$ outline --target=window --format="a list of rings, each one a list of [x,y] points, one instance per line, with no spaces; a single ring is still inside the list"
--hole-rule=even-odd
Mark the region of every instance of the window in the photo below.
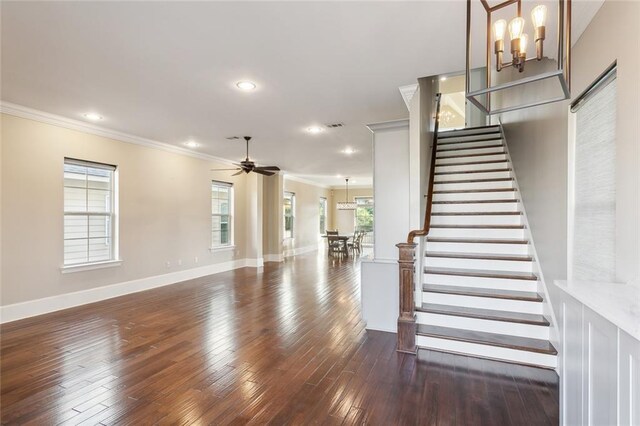
[[[373,232],[374,210],[374,201],[372,197],[355,197],[356,204],[355,219],[355,230],[358,231]]]
[[[290,192],[285,192],[284,195],[283,209],[284,219],[284,238],[293,238],[294,223],[295,209],[295,194]]]
[[[319,233],[321,234],[325,234],[327,227],[326,228],[327,214],[327,199],[323,197],[320,197],[319,204]]]
[[[212,248],[228,246],[232,246],[232,222],[233,200],[233,185],[225,182],[212,181],[211,203],[212,213]]]
[[[117,256],[117,249],[115,244],[116,216],[116,204],[115,189],[116,166],[65,158],[64,163],[64,266],[70,266],[106,262],[115,260]]]
[[[616,71],[615,66],[593,85],[593,89],[580,96],[582,100],[572,109],[575,126],[575,141],[569,155],[573,170],[573,185],[570,183],[569,226],[572,237],[569,242],[571,255],[569,270],[569,279],[591,281],[612,282],[616,281],[615,264],[616,209],[616,143],[617,91]]]

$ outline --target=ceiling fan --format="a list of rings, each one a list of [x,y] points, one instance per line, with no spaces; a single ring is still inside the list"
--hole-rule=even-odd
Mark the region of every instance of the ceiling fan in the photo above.
[[[264,166],[262,167],[256,166],[254,162],[249,159],[249,142],[252,138],[249,136],[244,136],[246,143],[246,158],[238,164],[234,163],[234,165],[238,166],[237,168],[221,169],[211,169],[211,171],[237,171],[233,176],[239,175],[244,172],[245,173],[255,172],[256,173],[268,176],[274,175],[276,171],[280,171],[280,168],[276,166]]]

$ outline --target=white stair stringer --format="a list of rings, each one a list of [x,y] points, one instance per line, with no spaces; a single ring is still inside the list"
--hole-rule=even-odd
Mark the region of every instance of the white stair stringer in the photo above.
[[[555,369],[557,351],[550,342],[549,320],[545,317],[543,297],[538,293],[539,283],[535,256],[525,229],[524,212],[515,180],[515,174],[506,149],[500,127],[488,126],[439,133],[438,138],[430,235],[425,240],[422,304],[417,306],[417,326],[416,344],[420,348],[463,354]]]

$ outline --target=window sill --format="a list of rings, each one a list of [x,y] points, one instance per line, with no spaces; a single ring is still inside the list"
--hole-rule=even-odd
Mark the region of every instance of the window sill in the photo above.
[[[121,260],[114,260],[110,261],[91,263],[74,265],[64,266],[60,268],[63,274],[69,273],[86,271],[106,268],[119,266],[124,262]]]
[[[211,247],[208,249],[212,252],[230,251],[235,249],[237,247],[234,245],[227,245],[223,246]]]

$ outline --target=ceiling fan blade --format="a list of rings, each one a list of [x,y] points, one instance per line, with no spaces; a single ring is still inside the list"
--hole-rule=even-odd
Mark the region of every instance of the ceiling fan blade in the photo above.
[[[260,166],[259,169],[263,170],[276,171],[280,171],[280,168],[276,166]]]
[[[275,174],[274,172],[266,171],[267,170],[262,170],[262,168],[254,168],[252,171],[256,173],[268,176],[271,176]]]
[[[241,174],[245,171],[241,169],[234,174],[231,176],[236,176]]]
[[[230,168],[226,169],[210,169],[210,171],[230,171],[239,170],[239,168]]]

